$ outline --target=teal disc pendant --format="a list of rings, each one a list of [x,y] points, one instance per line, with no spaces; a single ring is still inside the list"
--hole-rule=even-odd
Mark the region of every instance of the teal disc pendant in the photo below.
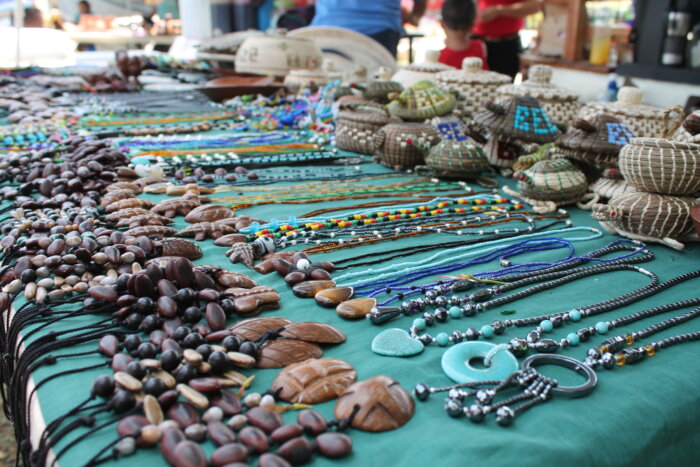
[[[383,331],[376,335],[372,342],[371,349],[373,352],[379,355],[401,357],[407,357],[419,354],[423,351],[425,345],[418,340],[411,338],[409,334],[402,329],[396,328],[392,328]]]
[[[443,371],[449,378],[458,383],[464,383],[488,380],[503,380],[520,367],[517,360],[509,350],[501,350],[495,353],[489,367],[484,366],[483,361],[486,355],[497,346],[489,342],[477,341],[471,341],[454,345],[444,353],[441,362]]]

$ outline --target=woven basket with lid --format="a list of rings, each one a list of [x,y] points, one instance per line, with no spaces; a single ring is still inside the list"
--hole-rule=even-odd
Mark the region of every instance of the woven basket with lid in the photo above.
[[[665,113],[666,128],[662,138],[634,138],[620,153],[619,162],[620,170],[627,182],[640,190],[655,193],[680,195],[697,193],[700,189],[700,144],[679,142],[667,139],[679,126],[679,121],[674,127],[671,123],[671,115],[676,114],[683,118],[683,109],[679,106],[675,106],[668,109]]]
[[[351,103],[346,110],[341,110],[338,115],[336,122],[335,141],[338,148],[357,153],[370,155],[374,154],[374,136],[376,132],[384,126],[390,123],[397,123],[401,121],[399,118],[391,116],[388,112],[385,107],[377,105],[369,105],[365,102],[361,101],[353,105]]]
[[[434,170],[438,177],[465,179],[470,179],[479,177],[483,172],[489,170],[489,164],[483,149],[471,139],[461,140],[463,141],[444,140],[433,146],[425,159],[426,166]]]
[[[520,180],[518,184],[518,189],[525,197],[542,201],[552,201],[559,205],[573,204],[579,201],[586,192],[588,187],[586,176],[568,160],[564,159],[546,160],[537,162],[531,167],[520,174]]]
[[[391,80],[391,71],[385,67],[380,68],[378,79],[363,84],[353,83],[353,86],[361,90],[362,94],[365,99],[377,102],[383,104],[387,104],[390,100],[388,95],[392,93],[402,92],[404,88],[400,83]]]
[[[470,118],[475,111],[480,108],[484,100],[493,100],[497,96],[498,88],[503,85],[511,82],[511,77],[496,72],[483,70],[483,61],[477,57],[468,57],[463,60],[461,70],[448,70],[440,72],[435,75],[435,82],[439,85],[455,94],[457,98],[456,114],[465,119]]]
[[[490,134],[489,141],[484,147],[490,164],[500,168],[510,168],[518,157],[533,151],[526,150],[522,143],[528,143],[545,144],[553,141],[561,134],[557,127],[551,122],[537,100],[531,97],[518,97],[499,98],[493,102],[487,102],[484,108],[476,112],[473,117],[474,122],[477,126],[486,130]]]
[[[534,65],[529,68],[528,78],[519,85],[511,84],[501,86],[498,90],[499,95],[506,96],[530,96],[538,100],[551,120],[557,125],[566,129],[574,120],[581,107],[578,93],[559,87],[551,83],[553,69],[546,65]]]
[[[335,71],[333,62],[329,60],[324,60],[322,67],[314,70],[300,69],[291,70],[284,80],[284,86],[292,93],[297,93],[302,90],[308,88],[313,90],[330,82],[342,79],[342,73]]]
[[[402,67],[393,75],[392,80],[400,83],[405,88],[409,87],[418,82],[424,80],[435,80],[435,74],[447,70],[456,70],[455,68],[438,62],[439,56],[439,51],[433,50],[427,50],[425,56],[425,62],[418,64],[412,64]]]
[[[640,137],[657,137],[663,132],[664,126],[663,119],[664,109],[641,104],[643,97],[642,91],[633,87],[622,87],[618,93],[618,100],[614,102],[592,102],[585,105],[581,110],[580,116],[585,119],[591,120],[595,114],[603,112],[611,114],[615,116],[621,120],[631,129],[633,133]]]
[[[424,80],[418,82],[404,90],[400,95],[389,96],[392,100],[387,107],[391,114],[406,120],[422,121],[439,116],[446,115],[454,109],[456,102],[455,96],[437,86],[431,81]]]
[[[391,123],[383,127],[375,134],[374,141],[375,154],[383,165],[399,170],[411,169],[423,163],[425,155],[431,147],[440,141],[439,131],[431,125],[419,123],[407,122],[403,123]]]
[[[690,208],[695,204],[692,198],[663,195],[648,193],[630,193],[610,199],[607,205],[597,204],[593,206],[593,217],[601,222],[604,227],[613,227],[619,234],[646,241],[658,241],[679,249],[684,245],[671,241],[666,239],[680,239],[691,234],[693,230],[693,224],[690,215]]]
[[[557,155],[592,163],[604,164],[608,165],[617,163],[620,150],[635,136],[629,128],[618,118],[609,114],[602,113],[594,116],[592,120],[578,119],[563,136],[557,139]]]

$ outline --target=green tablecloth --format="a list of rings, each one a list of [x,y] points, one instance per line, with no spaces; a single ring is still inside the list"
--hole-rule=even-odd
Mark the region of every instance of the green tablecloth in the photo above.
[[[491,418],[479,425],[460,419],[449,418],[444,412],[442,395],[435,396],[425,403],[417,402],[415,415],[409,423],[395,431],[377,434],[351,430],[354,447],[353,455],[338,462],[316,457],[312,465],[319,467],[333,465],[433,465],[446,466],[469,465],[697,465],[700,460],[700,434],[696,422],[700,412],[700,370],[697,365],[700,343],[696,342],[669,349],[635,366],[599,371],[599,386],[590,397],[572,400],[554,399],[519,416],[511,427],[502,428]],[[410,391],[420,381],[439,387],[450,383],[439,365],[444,349],[430,346],[420,355],[405,359],[377,356],[370,351],[370,342],[381,329],[365,320],[354,322],[342,320],[333,310],[319,307],[313,300],[296,298],[278,274],[263,276],[240,265],[232,265],[224,255],[226,248],[216,246],[210,240],[201,243],[206,255],[197,264],[217,264],[235,271],[247,273],[261,284],[275,287],[282,297],[281,309],[265,313],[261,316],[284,316],[296,321],[315,320],[332,324],[348,334],[347,343],[325,349],[325,356],[344,359],[356,368],[360,380],[384,373],[396,379]],[[516,310],[515,318],[565,310],[614,297],[648,283],[647,278],[633,272],[615,272],[580,280],[511,304],[507,308]],[[38,394],[45,420],[52,420],[86,398],[95,376],[112,371],[105,369],[59,378],[41,387]],[[691,246],[681,253],[659,246],[650,246],[657,258],[644,266],[657,273],[662,281],[698,267],[700,248]],[[81,465],[117,435],[111,426],[84,440],[63,454],[59,462],[63,466]],[[608,314],[605,319],[698,295],[698,280],[676,287],[663,294]],[[240,214],[281,219],[315,209],[329,204],[304,204],[300,205],[272,205],[242,210]],[[349,250],[315,258],[330,260],[362,255],[370,251],[411,244],[435,243],[442,240],[433,235]],[[105,359],[96,356],[58,360],[58,364],[41,368],[33,375],[36,382],[56,372],[98,363]],[[435,330],[449,332],[456,328],[479,327],[500,316],[496,309],[477,316],[449,322]],[[123,465],[165,465],[158,449],[142,449],[132,456],[115,462]],[[251,390],[262,392],[268,389],[279,370],[252,370],[244,373],[257,375]],[[583,253],[602,246],[617,238],[606,234],[600,239],[575,243],[577,253]],[[572,208],[571,217],[576,226],[597,226],[588,213]],[[559,259],[566,253],[558,251],[519,256],[515,261]],[[659,338],[700,329],[700,322],[691,322],[654,336]],[[587,348],[603,340],[599,335],[587,344],[565,351],[566,355],[583,360]],[[616,331],[620,333],[639,329],[661,320],[653,318]],[[62,325],[78,326],[96,321],[96,317],[80,317]],[[493,342],[505,342],[514,337],[523,337],[523,331],[511,330]],[[332,418],[334,401],[316,406],[319,411]],[[403,317],[384,327],[408,327],[412,319]],[[564,377],[563,384],[576,378],[553,369],[544,373]],[[552,333],[557,339],[576,329],[569,326]],[[92,350],[97,346],[93,343],[74,347],[70,352]],[[491,263],[466,272],[498,269],[498,264]],[[290,421],[297,415],[288,412],[283,418]],[[59,444],[58,450],[72,439],[73,435]],[[204,449],[210,454],[214,445],[207,444]],[[177,226],[184,226],[183,218],[178,218]],[[362,201],[348,200],[342,206]]]

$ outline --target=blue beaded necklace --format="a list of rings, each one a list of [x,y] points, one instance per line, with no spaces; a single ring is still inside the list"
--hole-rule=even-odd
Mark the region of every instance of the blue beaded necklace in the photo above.
[[[587,227],[570,227],[551,231],[536,232],[522,236],[525,240],[503,247],[497,246],[513,240],[508,238],[488,242],[490,248],[482,249],[486,244],[480,243],[438,252],[430,257],[417,261],[393,264],[377,269],[372,268],[362,271],[351,272],[335,278],[337,283],[358,288],[369,286],[386,285],[387,279],[399,277],[406,278],[410,276],[413,281],[433,275],[445,274],[466,267],[461,263],[454,264],[454,261],[477,254],[485,255],[497,251],[501,256],[506,255],[511,256],[509,248],[518,248],[535,238],[541,240],[549,245],[541,247],[537,245],[530,245],[531,248],[540,248],[532,251],[539,251],[566,246],[566,242],[584,241],[599,238],[604,234],[598,229]],[[546,235],[557,234],[563,234],[582,231],[590,232],[591,235],[570,239],[556,238],[540,238]],[[361,276],[366,278],[346,283],[341,282]],[[448,258],[437,260],[442,255],[449,255]],[[431,268],[425,268],[423,264],[433,264]],[[471,251],[478,248],[480,251]],[[373,278],[367,278],[369,274]],[[439,266],[446,263],[446,266]]]
[[[509,260],[509,255],[500,257],[501,263],[507,265],[497,270],[472,274],[474,280],[487,279],[483,282],[488,282],[494,278],[520,273],[538,271],[553,267],[582,262],[607,263],[624,260],[634,256],[645,250],[646,245],[627,239],[622,239],[611,242],[601,249],[594,250],[583,255],[573,256],[571,251],[567,258],[551,262],[536,262],[513,265]],[[378,304],[383,307],[396,300],[413,295],[419,294],[438,286],[448,286],[459,281],[461,279],[454,279],[427,284],[415,285],[407,287],[388,287],[394,291],[399,292],[403,295],[391,297]],[[594,256],[600,251],[624,244],[631,244],[634,248],[612,258],[602,258]],[[387,287],[378,287],[366,293],[371,298],[387,291]],[[356,290],[356,295],[361,294]]]

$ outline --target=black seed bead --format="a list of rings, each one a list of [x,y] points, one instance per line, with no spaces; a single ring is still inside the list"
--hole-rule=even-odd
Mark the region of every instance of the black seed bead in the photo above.
[[[233,336],[229,336],[225,338],[224,338],[222,342],[222,346],[224,347],[229,351],[238,351],[240,347],[241,343],[241,342],[237,337]]]
[[[101,375],[94,381],[93,386],[93,393],[99,397],[106,398],[110,397],[114,393],[115,387],[115,381],[111,376],[107,375]]]
[[[180,363],[181,357],[177,351],[173,350],[167,350],[161,354],[160,359],[162,369],[169,372],[174,370]]]
[[[204,339],[201,335],[195,332],[190,332],[183,340],[183,345],[188,348],[195,348],[203,343]]]
[[[164,392],[167,390],[166,386],[160,379],[153,377],[147,379],[145,383],[143,383],[143,389],[144,393],[152,395],[156,397],[160,396]]]
[[[132,408],[133,408],[136,402],[134,397],[132,393],[128,391],[122,390],[117,390],[112,397],[109,402],[108,406],[113,409],[115,413],[120,414],[126,412]]]
[[[259,349],[258,345],[252,342],[243,342],[239,348],[239,352],[243,353],[257,359],[259,353]]]
[[[135,378],[139,380],[143,379],[147,373],[146,369],[141,363],[136,361],[132,361],[127,365],[126,372]]]
[[[172,335],[173,339],[179,342],[182,342],[186,336],[187,337],[190,333],[191,329],[185,326],[178,326],[180,327],[176,328]]]
[[[126,350],[131,351],[132,351],[138,348],[138,347],[141,343],[142,342],[140,336],[136,334],[130,334],[125,338],[124,343]]]

